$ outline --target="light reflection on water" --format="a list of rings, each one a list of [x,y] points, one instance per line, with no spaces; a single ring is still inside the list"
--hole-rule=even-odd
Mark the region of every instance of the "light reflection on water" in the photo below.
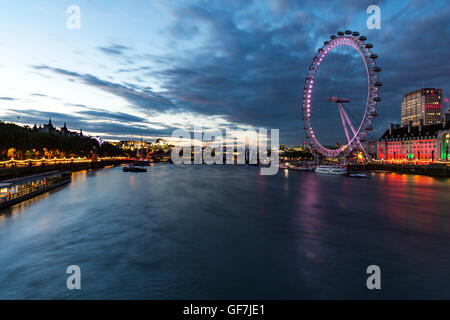
[[[450,244],[449,180],[399,174],[372,174],[370,179],[356,179],[280,170],[277,176],[260,176],[258,168],[230,166],[189,166],[179,167],[163,164],[150,166],[147,173],[125,173],[118,167],[91,172],[85,171],[74,173],[72,183],[5,210],[0,214],[0,298],[130,298],[153,299],[178,298],[182,299],[215,298],[450,298],[450,257],[447,252]],[[366,267],[371,264],[380,265],[382,272],[382,292],[372,292],[365,288]],[[78,264],[82,271],[82,290],[75,292],[66,290],[66,266]]]

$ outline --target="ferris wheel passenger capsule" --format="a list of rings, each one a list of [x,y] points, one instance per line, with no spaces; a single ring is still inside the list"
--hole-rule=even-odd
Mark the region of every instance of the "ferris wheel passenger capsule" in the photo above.
[[[351,34],[356,37],[359,36],[359,32],[356,31]]]
[[[345,30],[345,34],[349,35],[353,33],[352,32],[351,30]]]
[[[373,48],[373,45],[370,43],[368,43],[364,46],[367,48]]]
[[[363,41],[367,40],[367,37],[365,36],[361,36],[360,35],[359,40]]]
[[[344,34],[344,32],[340,31],[336,33],[339,35],[337,36],[343,36]]]

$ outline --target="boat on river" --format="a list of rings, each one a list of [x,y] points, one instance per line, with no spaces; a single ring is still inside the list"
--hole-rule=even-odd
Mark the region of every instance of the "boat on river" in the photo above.
[[[0,209],[16,204],[48,191],[50,190],[71,182],[71,172],[65,171],[54,171],[46,173],[28,176],[2,181],[0,183]]]
[[[323,165],[319,165],[321,166],[317,166],[315,172],[318,174],[337,175],[344,175],[348,174],[348,170],[343,166],[337,166]]]
[[[135,165],[131,165],[123,167],[123,172],[147,172],[147,169],[134,166]]]
[[[139,160],[135,162],[134,165],[137,166],[150,166],[150,161],[148,160]]]
[[[288,168],[296,171],[311,172],[313,172],[315,170],[314,167],[304,166],[291,166]]]

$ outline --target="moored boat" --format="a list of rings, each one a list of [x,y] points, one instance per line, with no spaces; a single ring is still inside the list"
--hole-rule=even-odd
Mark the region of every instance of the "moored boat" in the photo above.
[[[296,171],[310,172],[313,172],[314,170],[314,168],[313,167],[303,166],[293,166],[289,168]]]
[[[71,182],[71,172],[63,171],[55,171],[47,173],[34,175],[13,179],[7,180],[0,182],[0,209],[6,207],[13,205],[50,190]]]
[[[348,171],[345,167],[341,166],[319,165],[321,166],[317,166],[315,172],[319,174],[338,175],[345,175],[349,172]]]
[[[284,163],[280,163],[279,166],[280,169],[288,169],[288,164]]]
[[[134,165],[137,166],[150,166],[150,161],[148,160],[139,160],[135,162]]]
[[[123,172],[147,172],[147,169],[133,166],[134,165],[129,165],[131,166],[127,166],[123,167]]]

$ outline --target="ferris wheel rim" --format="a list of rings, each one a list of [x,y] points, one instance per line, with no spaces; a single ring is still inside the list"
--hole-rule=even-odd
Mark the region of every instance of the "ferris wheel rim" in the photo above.
[[[358,38],[359,32],[350,33],[350,35],[339,32],[338,36],[332,35],[330,40],[324,42],[324,46],[318,49],[318,53],[314,57],[305,80],[305,84],[302,101],[303,119],[305,125],[306,137],[311,140],[316,150],[323,155],[331,157],[336,157],[345,152],[351,152],[360,142],[372,127],[373,118],[376,114],[377,103],[381,100],[378,96],[378,88],[381,84],[378,80],[378,72],[382,70],[376,64],[375,60],[378,56],[371,52],[372,44],[363,42],[367,39],[364,35]],[[330,149],[323,146],[315,136],[314,131],[311,125],[311,98],[314,87],[316,73],[321,63],[330,51],[332,51],[336,46],[346,45],[352,47],[359,53],[363,60],[366,69],[368,90],[367,91],[367,98],[364,113],[357,130],[353,133],[352,138],[347,143],[337,149]]]

